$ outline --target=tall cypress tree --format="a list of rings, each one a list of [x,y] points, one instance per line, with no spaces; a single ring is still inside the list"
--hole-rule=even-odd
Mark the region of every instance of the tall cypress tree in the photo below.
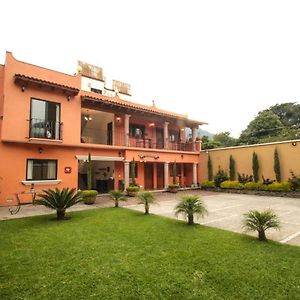
[[[257,154],[254,151],[253,153],[252,159],[252,163],[253,177],[255,182],[258,182],[259,178],[259,163]]]
[[[275,148],[274,155],[274,170],[277,182],[281,182],[281,170],[279,157],[278,150],[279,149]]]
[[[92,166],[91,153],[88,154],[87,169],[87,189],[90,190],[92,189]]]
[[[130,176],[132,180],[132,186],[136,186],[136,174],[135,169],[136,165],[134,157],[133,158],[130,164]]]
[[[208,171],[208,180],[211,181],[213,180],[213,172],[212,163],[210,155],[208,155],[208,161],[207,165]]]
[[[229,170],[230,180],[233,181],[235,180],[235,160],[234,160],[232,155],[230,155],[229,162]]]

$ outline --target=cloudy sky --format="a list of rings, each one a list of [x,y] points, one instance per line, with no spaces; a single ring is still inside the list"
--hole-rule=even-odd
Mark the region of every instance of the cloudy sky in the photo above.
[[[55,1],[21,1],[10,0],[0,2],[1,15],[0,63],[4,63],[5,51],[12,51],[17,59],[72,74],[76,71],[77,59],[103,67],[105,76],[131,83],[133,100],[148,105],[154,98],[158,107],[188,114],[191,118],[206,121],[210,124],[201,128],[212,132],[229,131],[236,137],[255,116],[259,110],[267,108],[271,105],[288,101],[300,102],[300,1],[252,0],[234,0],[136,1],[89,1]]]

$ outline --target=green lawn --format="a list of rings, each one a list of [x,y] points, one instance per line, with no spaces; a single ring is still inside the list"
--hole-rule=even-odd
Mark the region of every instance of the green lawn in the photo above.
[[[130,210],[110,208],[71,213],[72,220],[58,222],[51,220],[49,216],[34,217],[0,222],[0,299],[294,299],[300,299],[300,247],[294,247],[271,242],[262,244],[251,237],[202,226],[194,226],[190,227],[179,221],[167,219],[152,215],[148,216]]]

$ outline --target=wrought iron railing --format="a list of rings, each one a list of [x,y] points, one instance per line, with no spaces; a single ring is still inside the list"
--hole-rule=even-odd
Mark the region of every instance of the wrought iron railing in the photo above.
[[[37,138],[54,139],[61,140],[62,138],[62,123],[57,121],[41,119],[33,118],[32,118],[28,121],[30,121],[30,137],[33,138]]]

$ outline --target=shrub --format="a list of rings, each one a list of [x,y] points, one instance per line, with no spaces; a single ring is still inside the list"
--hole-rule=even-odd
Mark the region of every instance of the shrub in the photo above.
[[[57,220],[64,220],[65,218],[65,213],[66,209],[82,201],[82,196],[81,192],[76,192],[75,188],[71,189],[67,188],[62,188],[64,189],[60,190],[57,188],[54,190],[49,189],[47,190],[43,190],[43,194],[39,194],[40,199],[35,200],[33,203],[35,205],[43,205],[46,207],[56,210],[57,216]]]
[[[90,197],[97,196],[98,192],[95,190],[84,190],[80,192],[80,193],[83,198],[88,197]]]
[[[154,203],[155,202],[155,198],[153,193],[149,191],[146,191],[139,193],[138,197],[139,199],[138,203],[143,204],[144,204],[145,214],[146,215],[150,214],[149,213],[149,209],[150,203]]]
[[[258,182],[259,178],[259,173],[258,175],[259,170],[259,166],[258,157],[256,153],[254,152],[253,151],[252,162],[253,178],[255,182]]]
[[[213,180],[213,174],[212,163],[210,155],[208,157],[207,169],[208,167],[208,180],[211,181]]]
[[[116,190],[112,190],[111,192],[110,190],[110,195],[112,200],[115,202],[115,206],[116,208],[119,207],[119,201],[125,201],[127,200],[125,196],[122,191]]]
[[[275,175],[277,182],[281,182],[281,173],[280,162],[277,148],[275,148],[274,155],[274,169]]]
[[[233,181],[235,180],[235,160],[234,160],[232,155],[230,155],[229,162],[229,172],[230,180]]]
[[[264,188],[264,187],[263,183],[259,182],[255,182],[251,181],[253,182],[248,182],[244,184],[244,189],[249,190],[263,190]]]
[[[198,195],[188,195],[182,197],[180,202],[177,205],[174,210],[175,210],[175,215],[182,214],[186,216],[188,220],[188,225],[193,225],[194,223],[194,215],[203,217],[204,215],[208,214],[206,207]]]
[[[243,189],[244,185],[238,182],[239,181],[234,181],[226,180],[221,183],[220,187],[224,189]]]
[[[263,175],[262,177],[264,186],[265,185],[269,185],[275,182],[275,180],[272,180],[268,178],[266,180]]]
[[[268,191],[279,192],[290,192],[291,190],[291,184],[288,182],[274,182],[271,184],[266,186],[266,190]]]
[[[126,191],[129,192],[138,192],[140,188],[138,187],[140,186],[130,186],[126,188]]]
[[[215,183],[216,182],[212,181],[207,180],[207,181],[202,182],[201,186],[203,189],[210,188],[215,188]]]
[[[253,180],[253,176],[251,175],[247,175],[243,173],[242,174],[238,173],[238,181],[243,184],[244,184],[248,182],[252,182]]]
[[[293,171],[290,171],[291,176],[288,180],[288,181],[291,185],[291,189],[295,191],[295,190],[299,190],[300,188],[300,175],[295,175]]]
[[[271,210],[266,210],[262,212],[260,212],[256,210],[252,210],[244,214],[243,227],[246,231],[257,231],[258,233],[258,237],[260,241],[267,241],[266,234],[265,236],[265,231],[268,229],[273,228],[277,230],[280,229],[280,222],[278,216]]]
[[[220,186],[222,182],[228,180],[229,178],[226,172],[219,167],[219,169],[217,173],[214,178],[215,185],[216,187],[220,187]]]

